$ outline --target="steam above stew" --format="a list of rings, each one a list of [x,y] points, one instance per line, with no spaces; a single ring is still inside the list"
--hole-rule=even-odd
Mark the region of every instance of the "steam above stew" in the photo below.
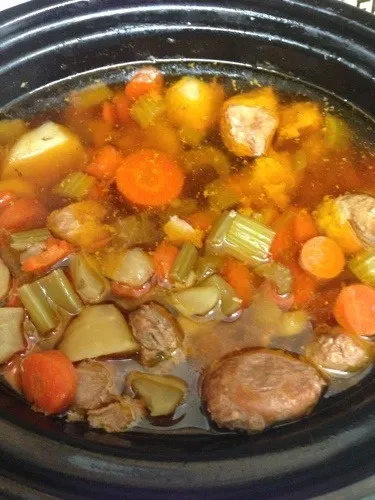
[[[225,78],[206,80],[189,75],[169,82],[157,67],[147,66],[136,70],[125,84],[109,86],[102,82],[70,93],[62,110],[26,121],[20,118],[0,119],[0,236],[0,361],[3,380],[39,412],[85,423],[109,432],[123,432],[135,426],[173,425],[208,428],[211,424],[231,430],[260,431],[277,424],[305,417],[344,378],[355,383],[373,362],[375,326],[375,157],[343,118],[324,105],[296,95],[285,95],[270,87],[250,87],[241,93],[228,90]]]

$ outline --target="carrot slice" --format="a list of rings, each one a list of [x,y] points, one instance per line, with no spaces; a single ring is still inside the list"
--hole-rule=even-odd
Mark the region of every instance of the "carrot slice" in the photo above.
[[[367,285],[359,284],[355,284],[343,288],[337,298],[334,308],[334,315],[337,322],[346,330],[352,333],[360,335],[369,336],[375,335],[375,290]]]
[[[137,71],[129,82],[125,85],[125,93],[128,98],[132,100],[136,100],[141,96],[152,91],[156,92],[160,92],[163,88],[164,84],[164,78],[161,72],[156,68],[152,66],[145,66]]]
[[[17,196],[13,193],[7,191],[3,191],[1,192],[0,193],[0,208],[5,208],[5,207],[10,205],[11,203],[17,199]]]
[[[66,241],[53,238],[46,239],[46,250],[40,254],[29,257],[25,259],[22,265],[22,269],[27,272],[34,272],[42,270],[50,267],[66,257],[74,251],[74,247]]]
[[[247,308],[251,303],[253,295],[253,278],[252,274],[247,266],[233,258],[229,258],[225,260],[221,273],[224,278],[235,291],[237,296],[242,300],[242,307]]]
[[[119,120],[123,125],[129,122],[131,118],[130,111],[130,102],[127,96],[122,91],[113,97],[112,102],[115,108],[116,114]]]
[[[135,288],[125,284],[113,281],[111,285],[111,289],[114,294],[118,296],[123,297],[137,298],[142,296],[148,293],[151,289],[152,283],[148,282],[140,288]]]
[[[164,241],[159,244],[155,251],[153,255],[154,266],[155,274],[159,282],[168,279],[169,275],[179,251],[177,247],[168,243]]]
[[[121,153],[117,149],[111,145],[105,145],[97,150],[90,165],[86,169],[87,172],[101,180],[102,179],[113,179],[117,170],[121,164],[123,157]]]
[[[208,231],[212,226],[217,218],[215,213],[208,210],[204,211],[200,211],[193,214],[184,218],[192,226],[197,229],[204,231]]]
[[[108,101],[107,101],[103,103],[102,110],[102,117],[105,122],[109,123],[112,127],[116,125],[117,121],[117,115],[116,108],[114,104]]]
[[[319,235],[319,232],[313,218],[309,212],[305,210],[300,210],[294,218],[293,223],[293,233],[295,241],[299,243],[305,243],[310,239],[315,237]]]
[[[23,363],[22,384],[23,391],[27,400],[31,403],[40,411],[46,414],[54,414],[59,413],[67,409],[73,402],[75,396],[77,383],[77,375],[74,366],[68,357],[60,351],[55,350],[31,354],[25,358]]]
[[[0,228],[11,232],[14,231],[27,230],[44,226],[48,213],[36,198],[20,198],[13,201],[0,212]]]
[[[116,178],[117,186],[122,195],[131,202],[139,205],[158,206],[165,205],[178,197],[182,189],[184,182],[184,175],[182,169],[173,161],[165,155],[157,151],[149,149],[144,149],[127,156],[118,169],[116,173]]]
[[[339,275],[345,267],[345,256],[340,246],[333,240],[324,236],[318,236],[307,241],[303,246],[300,255],[300,264],[302,268],[317,278],[322,279],[331,279]]]

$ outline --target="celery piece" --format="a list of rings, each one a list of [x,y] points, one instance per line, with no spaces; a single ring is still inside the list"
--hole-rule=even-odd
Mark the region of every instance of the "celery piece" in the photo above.
[[[202,284],[202,286],[215,286],[220,293],[221,301],[221,310],[225,316],[230,316],[234,313],[241,309],[242,300],[236,296],[235,290],[220,276],[215,274],[205,280]]]
[[[52,237],[52,235],[48,229],[44,228],[42,229],[35,229],[27,231],[20,232],[14,233],[10,235],[10,247],[17,251],[24,251],[35,244],[45,241],[47,239]]]
[[[131,105],[130,112],[131,116],[136,123],[143,129],[155,124],[156,122],[165,111],[165,106],[164,102],[162,98],[158,93],[150,92],[138,98],[132,106]]]
[[[101,104],[105,101],[109,99],[114,95],[112,91],[105,83],[101,82],[86,87],[78,91],[74,91],[72,95],[72,101],[74,106],[80,109],[84,110],[92,108]]]
[[[219,256],[213,255],[208,256],[200,257],[199,256],[196,265],[196,278],[198,282],[201,281],[218,272],[222,266],[223,262],[223,258]]]
[[[75,288],[78,294],[85,303],[94,304],[98,303],[104,300],[110,288],[109,285],[108,280],[97,271],[87,260],[83,255],[73,254],[69,263],[69,269],[71,273]]]
[[[324,137],[327,147],[333,150],[344,150],[348,148],[350,144],[351,140],[351,132],[349,127],[345,121],[337,116],[328,113],[325,118],[325,128]]]
[[[158,230],[151,216],[145,213],[134,215],[132,215],[122,218],[117,219],[113,226],[116,232],[115,238],[121,241],[122,248],[128,248],[139,245],[151,245],[157,243],[161,238],[161,231]]]
[[[196,247],[191,243],[185,243],[181,248],[176,258],[170,273],[170,277],[172,281],[182,283],[186,283],[196,263],[198,257],[198,253]]]
[[[352,273],[362,282],[371,286],[375,286],[375,252],[368,250],[362,250],[348,261],[348,266]]]
[[[70,283],[62,269],[57,269],[37,281],[39,285],[44,291],[47,297],[57,306],[72,314],[78,314],[81,310],[83,306],[79,297],[73,289]]]
[[[290,269],[283,265],[277,262],[273,262],[271,263],[267,263],[256,267],[254,271],[257,275],[269,280],[276,285],[278,293],[281,295],[289,294],[292,290],[293,278]]]
[[[213,227],[206,241],[206,250],[208,254],[225,255],[230,255],[254,267],[268,261],[269,257],[270,248],[275,235],[275,232],[269,228],[255,221],[232,210],[223,214]]]
[[[19,292],[20,298],[31,320],[34,324],[40,334],[44,335],[53,330],[58,326],[60,320],[56,311],[52,306],[38,282],[24,285],[20,287]]]
[[[206,185],[204,192],[204,196],[208,199],[211,210],[226,210],[236,205],[240,202],[240,195],[232,189],[228,187],[226,179],[218,179]]]
[[[66,177],[54,188],[54,192],[60,196],[66,198],[72,199],[78,201],[82,200],[86,196],[87,196],[94,185],[96,183],[96,179],[92,176],[80,171],[78,171],[70,174]]]

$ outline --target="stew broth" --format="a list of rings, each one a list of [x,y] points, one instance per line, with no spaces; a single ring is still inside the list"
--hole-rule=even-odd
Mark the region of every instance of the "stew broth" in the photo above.
[[[69,93],[62,109],[46,109],[30,118],[0,120],[0,158],[4,167],[0,187],[0,209],[3,309],[9,316],[0,321],[11,326],[1,339],[7,350],[0,354],[4,381],[45,414],[68,414],[69,420],[86,420],[92,411],[90,425],[112,431],[127,430],[104,423],[99,411],[111,404],[132,405],[131,399],[141,403],[140,416],[129,420],[129,427],[158,430],[192,428],[215,432],[211,417],[221,427],[234,428],[206,412],[199,385],[212,364],[224,356],[246,348],[279,349],[301,355],[298,359],[315,369],[326,385],[320,396],[327,398],[357,383],[372,369],[375,320],[370,300],[374,285],[375,241],[375,158],[371,145],[371,128],[357,128],[361,123],[355,112],[342,114],[324,100],[222,76],[202,79],[190,76],[167,80],[157,68],[150,66],[134,72],[122,85],[101,83]],[[114,388],[92,407],[80,407],[75,392],[62,387],[62,402],[47,402],[27,380],[27,369],[32,380],[40,376],[38,363],[30,367],[25,360],[59,350],[75,370],[89,359],[97,359],[113,378]],[[157,353],[148,346],[147,331],[139,333],[139,312],[150,303],[160,308],[152,311],[173,330],[176,337],[169,346],[159,345]],[[160,388],[147,392],[147,383],[163,383],[170,394],[182,392],[172,411],[163,415],[161,401],[150,401]],[[101,307],[80,328],[97,336],[85,355],[77,322],[85,311]],[[341,335],[347,347],[337,346],[343,357],[315,344],[325,336],[333,345]],[[105,339],[106,317],[109,332],[116,331],[118,337]],[[295,419],[291,414],[265,426]],[[229,241],[229,227],[239,229]],[[150,379],[140,377],[138,372],[150,374]],[[353,292],[349,303],[345,291]],[[364,295],[357,299],[357,286]],[[134,384],[128,376],[137,373]]]

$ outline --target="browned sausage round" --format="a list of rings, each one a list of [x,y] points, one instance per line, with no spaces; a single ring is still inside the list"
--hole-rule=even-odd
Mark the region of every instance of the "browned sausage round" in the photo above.
[[[260,431],[273,424],[284,421],[298,419],[309,413],[319,400],[326,385],[326,381],[316,368],[303,359],[293,354],[278,350],[263,348],[240,350],[226,356],[214,364],[205,375],[202,385],[202,396],[211,417],[216,423],[220,427],[236,430],[245,430],[249,432]]]
[[[183,334],[178,324],[171,314],[163,307],[155,303],[144,304],[144,305],[129,314],[129,319],[132,330],[135,337],[141,345],[140,360],[141,364],[145,366],[153,366],[164,359],[169,358],[175,354],[181,346]]]
[[[371,348],[370,344],[355,336],[342,331],[329,331],[318,333],[314,338],[307,346],[305,352],[306,357],[314,363],[322,368],[341,371],[357,371],[365,368],[371,362]]]

